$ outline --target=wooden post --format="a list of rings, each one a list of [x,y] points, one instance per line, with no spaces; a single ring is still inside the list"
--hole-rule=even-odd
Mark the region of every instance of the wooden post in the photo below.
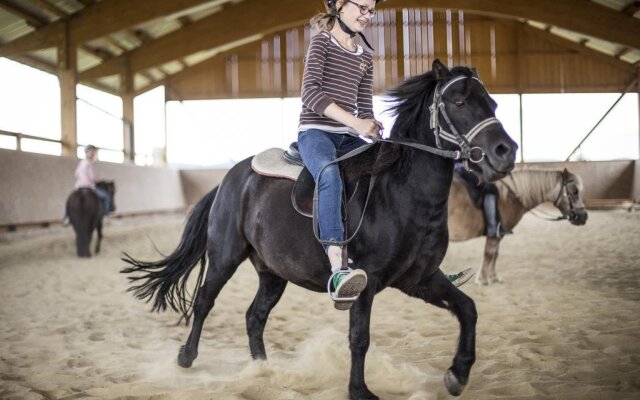
[[[402,82],[405,78],[405,72],[404,65],[405,61],[404,46],[404,27],[403,10],[401,9],[396,11],[396,40],[397,64],[397,69],[398,73],[397,80],[393,84],[397,84],[398,82]]]
[[[69,34],[68,23],[64,23],[63,29],[60,29],[58,39],[58,54],[57,70],[60,87],[61,105],[61,130],[62,156],[77,156],[77,99],[76,95],[77,73],[77,50],[74,43],[70,43]]]
[[[123,105],[123,121],[123,148],[125,160],[133,162],[135,159],[135,137],[134,128],[135,124],[134,111],[134,100],[135,96],[134,91],[133,74],[131,70],[129,57],[125,57],[124,62],[123,70],[121,74],[121,97]]]

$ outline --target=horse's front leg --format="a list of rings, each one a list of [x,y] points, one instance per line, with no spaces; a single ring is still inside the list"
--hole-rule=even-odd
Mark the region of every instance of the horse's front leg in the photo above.
[[[400,289],[411,296],[420,298],[427,302],[450,311],[456,316],[460,324],[460,334],[457,349],[451,366],[445,374],[444,379],[445,385],[450,394],[456,396],[460,395],[468,384],[471,368],[475,361],[475,344],[477,313],[474,301],[451,283],[441,270],[437,271],[427,278],[422,280],[419,285]]]
[[[370,320],[373,300],[375,293],[376,284],[370,277],[367,286],[358,299],[353,305],[350,311],[350,322],[349,337],[352,361],[349,385],[349,398],[352,400],[376,400],[380,399],[370,391],[365,382],[364,372],[365,366],[365,359],[370,343]]]
[[[487,276],[489,284],[496,283],[501,283],[502,279],[498,275],[495,268],[496,262],[498,255],[501,238],[487,238],[485,249],[485,260],[488,256]]]
[[[500,280],[499,278],[495,278],[495,263],[497,256],[500,239],[496,238],[486,237],[483,262],[482,267],[476,277],[475,284],[488,285]]]

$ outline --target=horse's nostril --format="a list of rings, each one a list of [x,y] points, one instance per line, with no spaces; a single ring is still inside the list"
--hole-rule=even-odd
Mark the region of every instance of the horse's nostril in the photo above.
[[[503,158],[508,154],[510,153],[510,147],[502,143],[496,146],[494,150],[496,156]]]

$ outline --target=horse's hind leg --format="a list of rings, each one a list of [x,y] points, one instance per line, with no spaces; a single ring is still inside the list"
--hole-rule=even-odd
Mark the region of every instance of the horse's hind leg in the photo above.
[[[457,348],[452,365],[446,373],[444,378],[445,384],[450,394],[456,396],[461,394],[468,382],[471,368],[475,360],[475,345],[477,313],[474,301],[452,284],[442,272],[438,270],[424,282],[420,282],[419,286],[403,291],[412,296],[420,298],[427,302],[450,311],[456,316],[460,324],[460,334]]]
[[[102,218],[99,218],[97,222],[96,228],[97,230],[97,239],[95,247],[95,254],[99,254],[101,247],[101,243],[103,236],[102,231],[103,223]]]
[[[259,272],[259,287],[256,295],[246,314],[246,324],[250,350],[253,359],[266,359],[266,352],[263,339],[263,333],[270,312],[280,299],[287,285],[287,281],[269,272]]]
[[[234,259],[233,262],[222,264],[216,262],[209,252],[209,262],[205,281],[199,289],[195,301],[193,308],[193,315],[194,319],[191,331],[186,343],[180,349],[177,362],[180,366],[186,368],[190,368],[198,353],[198,346],[204,322],[208,314],[214,305],[215,300],[224,286],[236,271],[238,266],[246,256],[241,256]]]

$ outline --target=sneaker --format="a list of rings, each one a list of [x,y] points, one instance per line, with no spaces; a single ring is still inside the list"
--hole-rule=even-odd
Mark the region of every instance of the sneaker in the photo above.
[[[329,294],[334,302],[334,307],[339,310],[346,310],[350,309],[353,303],[358,297],[362,291],[366,288],[367,282],[367,276],[366,272],[360,269],[354,270],[340,270],[332,274],[328,283],[328,288]]]
[[[459,287],[461,286],[471,279],[471,278],[474,274],[474,272],[472,268],[468,268],[458,273],[450,275],[447,275],[447,278],[454,286]]]

